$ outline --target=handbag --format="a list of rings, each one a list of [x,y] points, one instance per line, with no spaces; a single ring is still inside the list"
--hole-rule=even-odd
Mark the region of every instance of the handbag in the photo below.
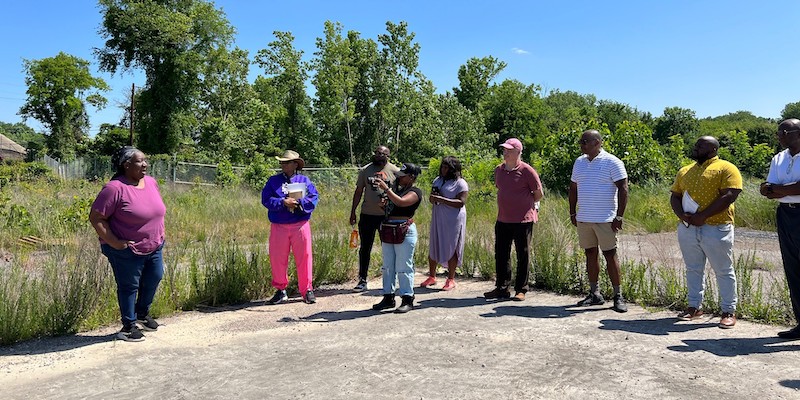
[[[385,221],[381,223],[379,233],[381,242],[391,244],[399,244],[404,242],[407,233],[410,226],[413,222],[413,218],[408,220],[395,222],[391,221]]]

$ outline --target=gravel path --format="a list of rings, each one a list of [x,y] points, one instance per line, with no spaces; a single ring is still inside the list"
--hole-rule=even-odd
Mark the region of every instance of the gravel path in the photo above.
[[[189,312],[161,320],[165,325],[138,344],[112,340],[115,326],[74,336],[36,340],[0,349],[0,385],[3,399],[72,398],[107,399],[147,398],[192,399],[196,398],[433,399],[541,398],[546,399],[685,399],[689,398],[768,399],[800,399],[800,342],[782,341],[774,336],[782,328],[739,321],[734,330],[717,329],[718,318],[710,317],[690,322],[676,322],[672,312],[650,312],[634,305],[627,314],[614,313],[607,305],[590,308],[571,307],[579,298],[539,292],[530,293],[526,302],[486,301],[480,295],[491,288],[491,282],[460,280],[456,291],[419,290],[417,297],[418,308],[405,315],[371,312],[370,307],[381,296],[376,289],[360,295],[348,292],[351,284],[318,289],[318,304],[307,305],[297,300],[276,307],[254,302],[245,306]]]

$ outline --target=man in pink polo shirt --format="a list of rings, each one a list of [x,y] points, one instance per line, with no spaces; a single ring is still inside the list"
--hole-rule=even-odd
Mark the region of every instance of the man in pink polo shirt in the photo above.
[[[496,288],[483,294],[486,299],[510,299],[511,272],[510,257],[512,241],[515,245],[517,256],[517,267],[514,288],[516,292],[513,301],[523,301],[529,288],[529,266],[530,248],[533,225],[539,220],[536,204],[543,196],[541,181],[536,171],[528,164],[522,161],[521,155],[523,147],[521,141],[512,137],[502,144],[504,162],[495,168],[495,182],[497,189],[498,214],[495,229],[496,240],[495,245],[496,277]]]

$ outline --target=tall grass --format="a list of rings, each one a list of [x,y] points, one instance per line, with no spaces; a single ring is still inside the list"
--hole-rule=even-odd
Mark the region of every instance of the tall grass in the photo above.
[[[63,334],[113,323],[119,319],[114,280],[104,256],[100,254],[96,236],[86,220],[89,205],[101,188],[101,182],[52,181],[11,183],[0,190],[0,249],[9,261],[0,261],[0,345],[36,337]],[[214,306],[239,303],[268,297],[272,291],[267,245],[269,230],[266,210],[260,203],[260,193],[251,189],[161,185],[162,194],[167,205],[167,243],[164,250],[165,273],[151,313],[160,316],[205,305]],[[560,293],[584,293],[588,288],[583,251],[578,248],[575,228],[570,224],[566,198],[547,192],[533,236],[532,275],[535,287]],[[320,185],[321,200],[311,219],[314,255],[314,284],[339,283],[354,279],[357,272],[357,251],[348,247],[350,205],[352,197],[352,184]],[[490,182],[473,183],[467,207],[467,232],[461,276],[494,277],[494,224],[496,216],[496,198]],[[755,270],[754,256],[745,254],[735,260],[740,294],[739,310],[743,317],[771,322],[789,322],[792,316],[785,280]],[[683,269],[651,262],[644,263],[626,262],[622,265],[624,295],[642,305],[679,308],[685,306],[686,293]],[[664,185],[632,186],[625,231],[642,233],[674,230],[675,220],[669,207],[669,189]],[[755,190],[757,182],[748,181],[737,203],[737,226],[774,230],[774,204],[761,198]],[[425,198],[415,217],[419,234],[415,263],[420,270],[427,270],[430,205]],[[705,307],[710,310],[718,309],[714,279],[708,278]],[[380,274],[380,249],[376,242],[369,274]],[[34,248],[18,244],[18,238],[31,234],[42,239]],[[610,293],[610,286],[603,272],[601,286],[605,293]],[[296,287],[296,277],[291,267],[290,288]],[[429,183],[419,183],[426,193]]]

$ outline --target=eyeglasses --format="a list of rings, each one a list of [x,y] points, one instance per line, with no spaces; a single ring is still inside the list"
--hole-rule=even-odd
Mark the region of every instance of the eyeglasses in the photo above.
[[[581,139],[577,141],[579,144],[584,145],[592,142],[598,139]]]
[[[280,161],[279,163],[282,165],[286,165],[291,163],[295,161]]]
[[[783,136],[796,132],[800,132],[800,129],[790,129],[788,130],[784,129],[782,130],[778,130],[777,133],[778,136]]]
[[[377,155],[389,156],[389,153],[387,152],[375,151],[374,154]]]

